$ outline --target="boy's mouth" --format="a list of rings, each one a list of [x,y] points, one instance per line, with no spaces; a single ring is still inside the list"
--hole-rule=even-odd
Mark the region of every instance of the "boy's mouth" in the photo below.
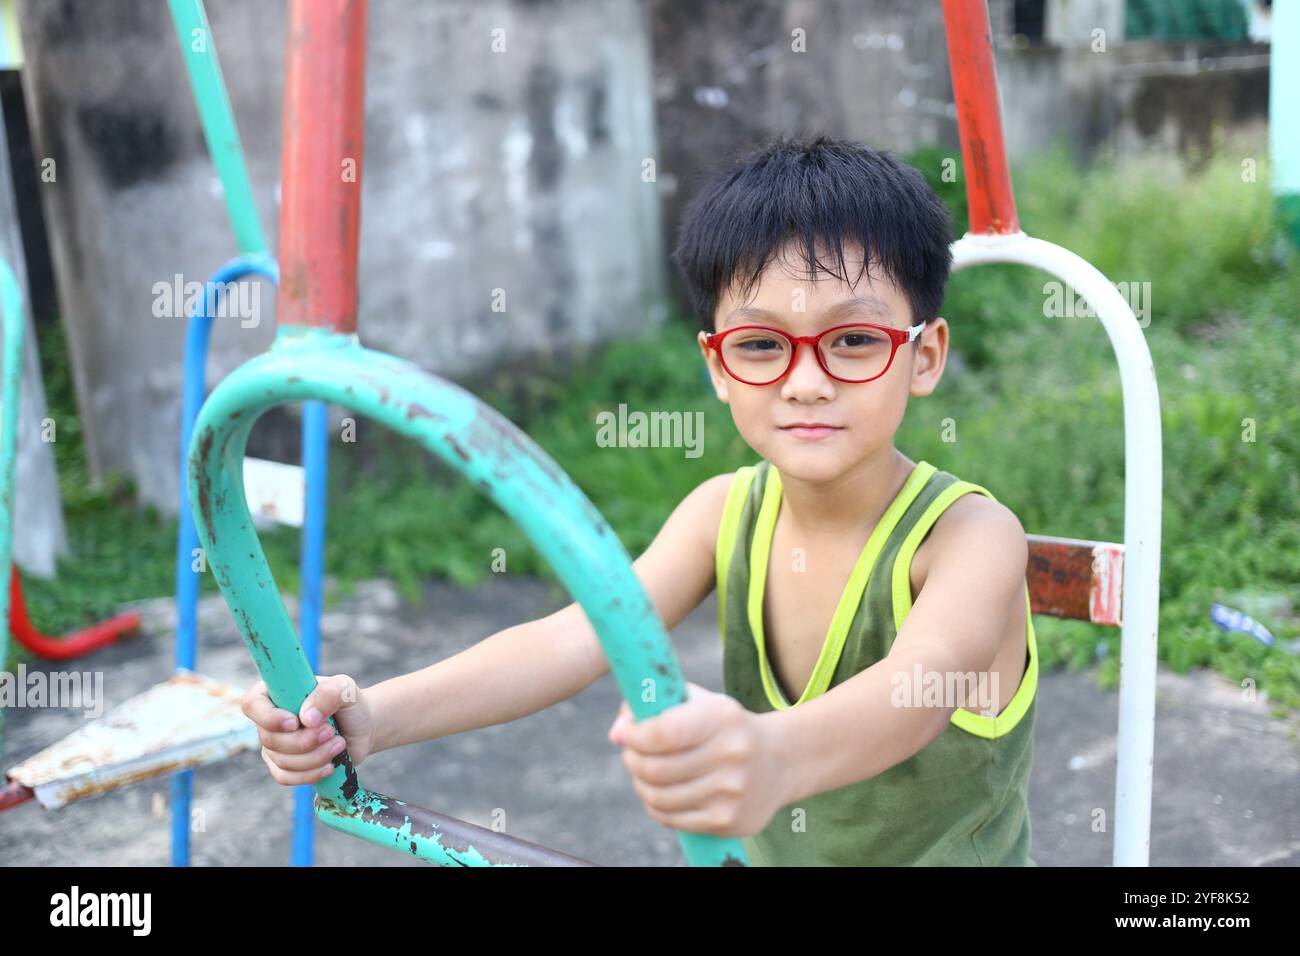
[[[814,422],[800,422],[785,426],[780,426],[780,430],[799,438],[810,439],[818,439],[827,437],[839,431],[844,427]]]

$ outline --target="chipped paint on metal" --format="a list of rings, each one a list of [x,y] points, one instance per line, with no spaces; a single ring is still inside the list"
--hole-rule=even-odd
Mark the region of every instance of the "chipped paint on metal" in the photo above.
[[[1124,554],[1124,545],[1109,543],[1097,543],[1093,549],[1092,566],[1093,571],[1089,598],[1090,618],[1093,623],[1112,626],[1122,626],[1122,605]]]
[[[1029,550],[1027,580],[1033,613],[1116,626],[1120,623],[1123,560],[1124,546],[1114,543],[1028,534]]]
[[[240,485],[247,437],[260,414],[281,403],[315,400],[344,406],[420,443],[482,490],[515,521],[550,563],[586,612],[602,643],[617,684],[638,720],[685,701],[685,680],[663,625],[631,567],[631,559],[596,508],[566,474],[523,432],[466,390],[395,357],[363,348],[353,334],[338,334],[323,328],[283,328],[269,352],[246,363],[219,384],[201,410],[190,452],[189,489],[205,554],[275,704],[295,713],[316,684],[264,556]],[[320,799],[317,814],[325,824],[403,852],[446,865],[473,865],[485,853],[460,856],[444,847],[445,826],[421,829],[420,823],[444,818],[420,807],[407,807],[410,827],[389,815],[390,799],[364,790],[345,751],[335,762],[334,773],[314,786]],[[739,840],[692,833],[678,833],[688,861],[698,866],[745,859]],[[643,701],[642,681],[652,676],[656,683],[655,700]]]
[[[322,823],[334,829],[446,866],[591,866],[596,864],[503,833],[484,828],[371,791],[364,791],[348,804],[339,804],[324,797],[316,797],[317,814]]]
[[[147,779],[162,777],[180,770],[215,762],[258,745],[256,729],[240,711],[241,689],[192,672],[183,672],[114,708],[109,713],[7,771],[6,778],[35,791],[36,797],[47,810]]]

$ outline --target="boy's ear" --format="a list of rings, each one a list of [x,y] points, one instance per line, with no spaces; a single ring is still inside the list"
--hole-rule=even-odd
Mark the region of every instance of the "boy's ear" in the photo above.
[[[910,385],[910,394],[917,396],[923,396],[931,394],[941,378],[946,362],[948,350],[948,328],[945,318],[937,317],[926,324],[917,344],[912,346],[915,351],[912,368],[912,377]]]
[[[718,353],[707,345],[707,333],[701,330],[697,339],[712,381],[717,398],[724,403],[729,403],[728,387],[729,380],[720,363]]]

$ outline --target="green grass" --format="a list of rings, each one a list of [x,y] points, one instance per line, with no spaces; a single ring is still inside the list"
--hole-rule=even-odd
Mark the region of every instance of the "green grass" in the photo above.
[[[1227,153],[1189,173],[1168,158],[1078,171],[1057,153],[1016,172],[1021,218],[1027,231],[1081,253],[1112,279],[1151,284],[1151,317],[1147,335],[1159,381],[1165,437],[1160,656],[1174,670],[1211,667],[1238,683],[1250,678],[1276,702],[1300,707],[1300,659],[1281,648],[1300,634],[1296,619],[1265,620],[1280,645],[1272,649],[1212,625],[1209,606],[1240,591],[1300,596],[1300,406],[1294,385],[1300,340],[1293,304],[1300,298],[1300,270],[1272,224],[1265,169],[1255,182],[1242,182],[1240,157]],[[913,401],[896,443],[906,453],[983,485],[1016,512],[1030,532],[1122,541],[1123,499],[1122,411],[1117,370],[1108,340],[1096,319],[1044,317],[1044,274],[1002,266],[971,269],[953,276],[946,305],[955,355],[936,395]],[[503,372],[474,390],[518,423],[569,473],[602,511],[633,556],[645,548],[677,501],[704,478],[755,460],[703,378],[693,330],[677,318],[661,333],[619,341],[561,368]],[[494,548],[505,549],[509,571],[555,578],[515,525],[448,468],[363,424],[356,445],[332,445],[327,569],[345,586],[379,574],[392,577],[410,601],[430,575],[470,586],[488,576]],[[51,403],[60,426],[58,457],[73,554],[54,583],[28,582],[33,615],[50,631],[108,613],[119,600],[170,593],[175,522],[133,505],[130,488],[117,481],[89,491],[61,342],[49,336],[41,342]],[[595,415],[624,402],[631,408],[704,412],[706,454],[691,460],[679,449],[618,450],[595,445]],[[1112,687],[1117,677],[1119,631],[1040,617],[1036,619],[1043,667],[1087,667],[1100,659],[1100,679]],[[281,587],[296,589],[297,533],[281,531],[263,538]],[[938,179],[940,152],[913,156],[965,225],[962,185]],[[944,419],[955,422],[957,441],[944,441]],[[1243,441],[1244,419],[1253,422],[1254,441]]]

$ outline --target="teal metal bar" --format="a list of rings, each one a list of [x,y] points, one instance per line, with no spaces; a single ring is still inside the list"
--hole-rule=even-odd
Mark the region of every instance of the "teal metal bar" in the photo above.
[[[16,481],[17,439],[24,340],[24,318],[22,296],[16,276],[7,262],[0,258],[0,304],[3,344],[3,371],[0,412],[0,671],[6,665],[9,650],[10,580],[12,562],[13,524]],[[4,726],[5,710],[0,706],[0,759],[4,756],[5,739]]]
[[[1269,109],[1270,177],[1276,212],[1284,232],[1296,247],[1300,247],[1300,4],[1293,0],[1272,6],[1272,44],[1270,60],[1270,96]]]
[[[638,720],[685,701],[685,680],[665,630],[632,568],[629,555],[599,512],[576,485],[525,433],[469,392],[406,361],[362,347],[354,334],[283,325],[271,350],[236,369],[212,392],[198,417],[190,450],[189,497],[207,559],[275,705],[295,713],[317,684],[265,558],[245,500],[241,471],[247,439],[257,418],[269,408],[287,402],[317,400],[349,407],[416,441],[456,469],[512,518],[547,558],[594,625],[620,690]],[[333,774],[315,785],[317,816],[326,826],[445,865],[485,865],[491,855],[447,837],[428,812],[363,788],[346,751],[337,757]],[[677,834],[692,865],[747,865],[739,840],[693,833]]]
[[[208,147],[224,189],[227,209],[240,253],[244,254],[265,253],[268,247],[260,224],[238,132],[234,119],[213,39],[202,0],[169,0],[170,10],[189,74]]]

